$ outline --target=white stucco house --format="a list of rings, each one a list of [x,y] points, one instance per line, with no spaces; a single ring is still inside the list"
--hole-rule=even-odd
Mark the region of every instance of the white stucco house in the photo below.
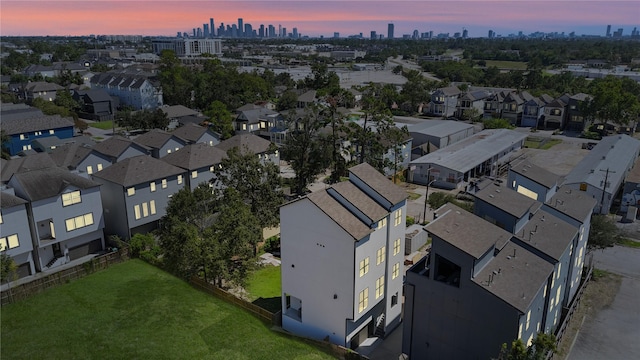
[[[282,296],[282,327],[288,331],[304,337],[327,341],[346,347],[355,348],[368,338],[379,337],[399,325],[401,320],[406,203],[407,193],[368,164],[364,163],[348,169],[350,179],[281,206]]]

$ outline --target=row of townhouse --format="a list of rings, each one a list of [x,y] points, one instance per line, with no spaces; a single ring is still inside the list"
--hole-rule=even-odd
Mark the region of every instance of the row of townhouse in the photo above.
[[[215,186],[214,171],[219,168],[229,149],[237,147],[256,154],[261,160],[278,163],[279,157],[267,141],[251,134],[241,135],[220,143],[208,129],[195,125],[187,125],[171,133],[155,132],[143,139],[146,145],[121,137],[113,137],[92,147],[81,143],[68,144],[55,148],[49,153],[40,153],[2,161],[2,207],[0,232],[2,251],[7,251],[19,266],[19,277],[27,276],[50,269],[89,254],[94,254],[105,248],[105,233],[127,239],[137,233],[145,233],[157,228],[172,195],[184,187],[192,189],[204,182]],[[156,141],[162,135],[165,141]]]
[[[446,205],[436,211],[436,219],[425,227],[432,239],[432,246],[429,254],[410,268],[406,275],[402,350],[411,358],[485,359],[497,356],[502,344],[521,338],[526,345],[530,345],[538,332],[554,333],[574,298],[581,283],[591,216],[597,201],[587,194],[558,186],[559,177],[526,162],[510,170],[508,188],[490,182],[477,189],[473,214],[451,204]]]
[[[512,89],[473,88],[463,93],[454,86],[437,89],[432,93],[427,114],[445,118],[454,117],[460,119],[467,119],[472,117],[493,118],[505,118],[513,125],[541,129],[563,129],[575,131],[583,131],[589,127],[580,109],[582,104],[591,96],[582,93],[573,95],[565,94],[555,99],[546,94],[536,97],[525,91],[517,92]]]
[[[163,105],[162,89],[159,83],[151,78],[136,75],[104,73],[97,73],[90,79],[91,89],[103,89],[110,95],[118,98],[121,106],[130,106],[137,110],[144,109],[155,109]]]

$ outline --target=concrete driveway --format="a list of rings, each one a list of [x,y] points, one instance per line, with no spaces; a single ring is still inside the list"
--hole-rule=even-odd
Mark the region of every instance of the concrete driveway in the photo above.
[[[587,318],[567,359],[572,360],[589,360],[610,359],[615,360],[640,359],[640,249],[615,246],[595,253],[595,267],[618,274],[623,277],[619,291],[610,307],[602,310],[594,318]]]

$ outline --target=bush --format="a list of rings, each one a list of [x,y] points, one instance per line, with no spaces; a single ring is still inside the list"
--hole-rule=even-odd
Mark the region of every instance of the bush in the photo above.
[[[143,258],[143,253],[147,253],[155,244],[155,239],[153,235],[149,234],[135,234],[130,241],[130,253],[132,257]]]
[[[272,253],[280,250],[280,237],[279,235],[275,235],[265,240],[264,247],[264,251]]]
[[[414,224],[415,224],[415,219],[413,217],[409,216],[407,216],[406,219],[406,226],[410,226]]]

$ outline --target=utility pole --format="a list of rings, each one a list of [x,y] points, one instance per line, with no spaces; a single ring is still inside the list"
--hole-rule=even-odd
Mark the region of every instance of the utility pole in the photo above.
[[[600,214],[603,214],[604,204],[605,193],[607,185],[608,177],[609,172],[614,173],[616,172],[614,171],[610,171],[608,167],[606,170],[599,170],[601,171],[605,171],[605,177],[604,182],[602,188],[602,193],[600,206]]]

